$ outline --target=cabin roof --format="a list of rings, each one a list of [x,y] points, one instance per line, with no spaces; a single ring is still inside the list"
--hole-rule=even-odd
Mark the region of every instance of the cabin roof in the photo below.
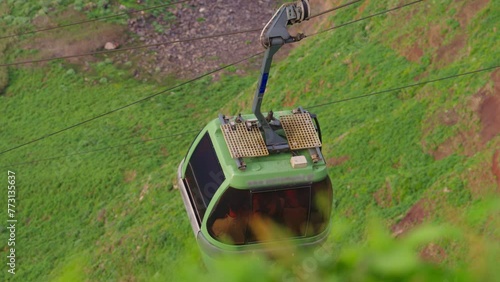
[[[298,148],[288,152],[283,152],[275,154],[263,154],[253,157],[242,157],[247,166],[245,170],[238,169],[237,163],[230,150],[223,131],[225,127],[219,119],[214,119],[206,126],[206,130],[210,135],[214,148],[217,153],[219,160],[224,172],[232,187],[243,189],[248,188],[256,188],[270,186],[284,186],[302,182],[302,183],[318,181],[326,177],[327,174],[324,160],[314,163],[308,149],[301,148],[306,142],[320,144],[316,132],[314,138],[310,138],[310,133],[303,130],[293,135],[294,145]],[[293,168],[291,162],[292,156],[304,156],[308,164],[299,168]],[[275,117],[287,116],[292,115],[291,111],[275,112]],[[253,132],[249,144],[242,144],[250,148],[257,137]],[[255,115],[244,115],[243,118],[247,120],[255,119]],[[305,142],[300,143],[300,134],[310,139]],[[254,151],[263,151],[261,146]],[[282,134],[289,138],[290,134]],[[298,121],[299,125],[304,121]],[[256,132],[262,138],[260,132]]]

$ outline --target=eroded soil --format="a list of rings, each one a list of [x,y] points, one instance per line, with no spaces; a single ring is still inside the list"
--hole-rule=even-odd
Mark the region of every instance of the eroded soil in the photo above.
[[[111,42],[122,48],[159,44],[157,46],[107,54],[108,58],[119,65],[130,69],[135,78],[143,80],[153,78],[160,81],[169,76],[184,78],[192,78],[251,56],[264,50],[259,41],[260,31],[270,19],[279,6],[280,1],[272,0],[247,1],[243,0],[216,0],[212,1],[202,0],[194,0],[187,3],[175,5],[160,13],[149,11],[138,13],[131,13],[126,27],[100,22],[75,27],[75,29],[59,29],[55,31],[41,33],[30,44],[25,44],[22,48],[32,50],[39,50],[40,57],[47,58],[89,53],[103,50],[106,43]],[[307,34],[314,32],[326,17],[318,17],[291,28],[290,33],[303,32]],[[73,22],[85,20],[84,14],[69,10],[57,16],[57,22]],[[248,67],[253,69],[261,67],[261,55],[236,66],[236,73],[244,74]],[[311,16],[332,7],[333,3],[317,0],[311,0]],[[39,29],[57,26],[56,20],[48,17],[38,17],[33,20],[33,24]],[[257,31],[197,40],[190,40],[196,38],[241,31],[256,30]],[[84,64],[96,58],[87,56],[70,59],[71,64]],[[285,58],[290,49],[298,44],[288,44],[276,55],[276,59]],[[118,10],[120,2],[114,2],[106,8]],[[174,41],[183,41],[190,38],[189,42],[162,44]],[[101,8],[94,5],[88,9],[97,9]],[[149,7],[144,0],[143,7]]]
[[[422,223],[429,217],[432,212],[434,204],[430,201],[424,198],[419,201],[414,205],[410,209],[401,221],[400,221],[392,227],[392,234],[396,237],[400,236],[405,233],[412,228]]]
[[[453,126],[458,123],[471,124],[471,128],[459,132],[442,143],[434,150],[429,150],[436,160],[440,160],[449,156],[454,153],[459,153],[468,156],[472,156],[487,146],[488,142],[500,134],[500,69],[491,73],[491,83],[485,86],[469,98],[468,104],[465,109],[459,109],[462,114],[458,114],[456,110],[446,110],[438,114],[435,119],[441,124],[448,126]],[[477,119],[480,127],[476,128],[473,125]]]

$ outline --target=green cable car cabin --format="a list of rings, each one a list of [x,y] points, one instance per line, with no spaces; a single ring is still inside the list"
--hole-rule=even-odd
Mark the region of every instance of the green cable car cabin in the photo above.
[[[300,40],[304,36],[291,37],[283,27],[309,18],[309,2],[302,0],[295,3],[284,4],[272,18],[261,35],[261,41],[266,49],[261,75],[253,104],[253,114],[228,117],[222,115],[208,123],[195,139],[178,169],[179,188],[195,236],[202,253],[212,258],[220,254],[261,252],[276,242],[292,242],[299,246],[316,246],[325,240],[329,232],[331,210],[333,198],[332,187],[324,158],[321,151],[321,130],[316,116],[301,108],[287,111],[269,112],[265,118],[260,109],[268,78],[272,57],[282,45]]]

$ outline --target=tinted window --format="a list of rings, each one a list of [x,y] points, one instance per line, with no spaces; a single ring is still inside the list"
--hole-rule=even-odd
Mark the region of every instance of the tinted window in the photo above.
[[[207,206],[220,185],[225,179],[222,169],[219,162],[211,140],[207,132],[200,140],[193,152],[188,164],[185,176],[185,179],[192,203],[197,214],[198,222],[201,222],[205,213]]]
[[[308,236],[316,235],[322,232],[327,228],[329,223],[333,199],[333,195],[330,178],[328,177],[323,180],[319,182],[313,183],[311,191],[312,193],[312,197],[310,217],[310,227],[308,228],[307,235]]]
[[[297,237],[314,236],[324,231],[328,225],[331,209],[332,197],[331,184],[329,178],[309,186],[275,189],[270,188],[266,191],[255,191],[241,190],[230,188],[222,195],[208,221],[208,230],[213,237],[223,242],[235,244],[243,244]]]
[[[208,229],[211,235],[220,241],[231,244],[244,244],[246,241],[250,207],[250,192],[247,190],[240,190],[232,188],[229,188],[221,197],[207,222]]]
[[[252,207],[250,221],[249,223],[251,232],[248,237],[249,242],[267,241],[290,237],[305,236],[308,227],[308,223],[310,204],[310,187],[302,187],[276,191],[262,192],[258,192],[252,193]]]

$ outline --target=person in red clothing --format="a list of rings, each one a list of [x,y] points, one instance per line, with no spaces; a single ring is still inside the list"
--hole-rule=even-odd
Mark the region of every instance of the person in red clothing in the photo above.
[[[248,222],[248,215],[244,211],[240,210],[234,210],[230,207],[227,213],[223,218],[216,219],[212,227],[213,234],[221,241],[236,244],[245,244],[245,237],[246,229]]]
[[[231,244],[245,244],[245,237],[249,218],[248,197],[241,197],[242,194],[237,193],[237,191],[230,191],[225,194],[219,205],[218,212],[219,216],[212,225],[211,230],[214,237],[223,242]]]

